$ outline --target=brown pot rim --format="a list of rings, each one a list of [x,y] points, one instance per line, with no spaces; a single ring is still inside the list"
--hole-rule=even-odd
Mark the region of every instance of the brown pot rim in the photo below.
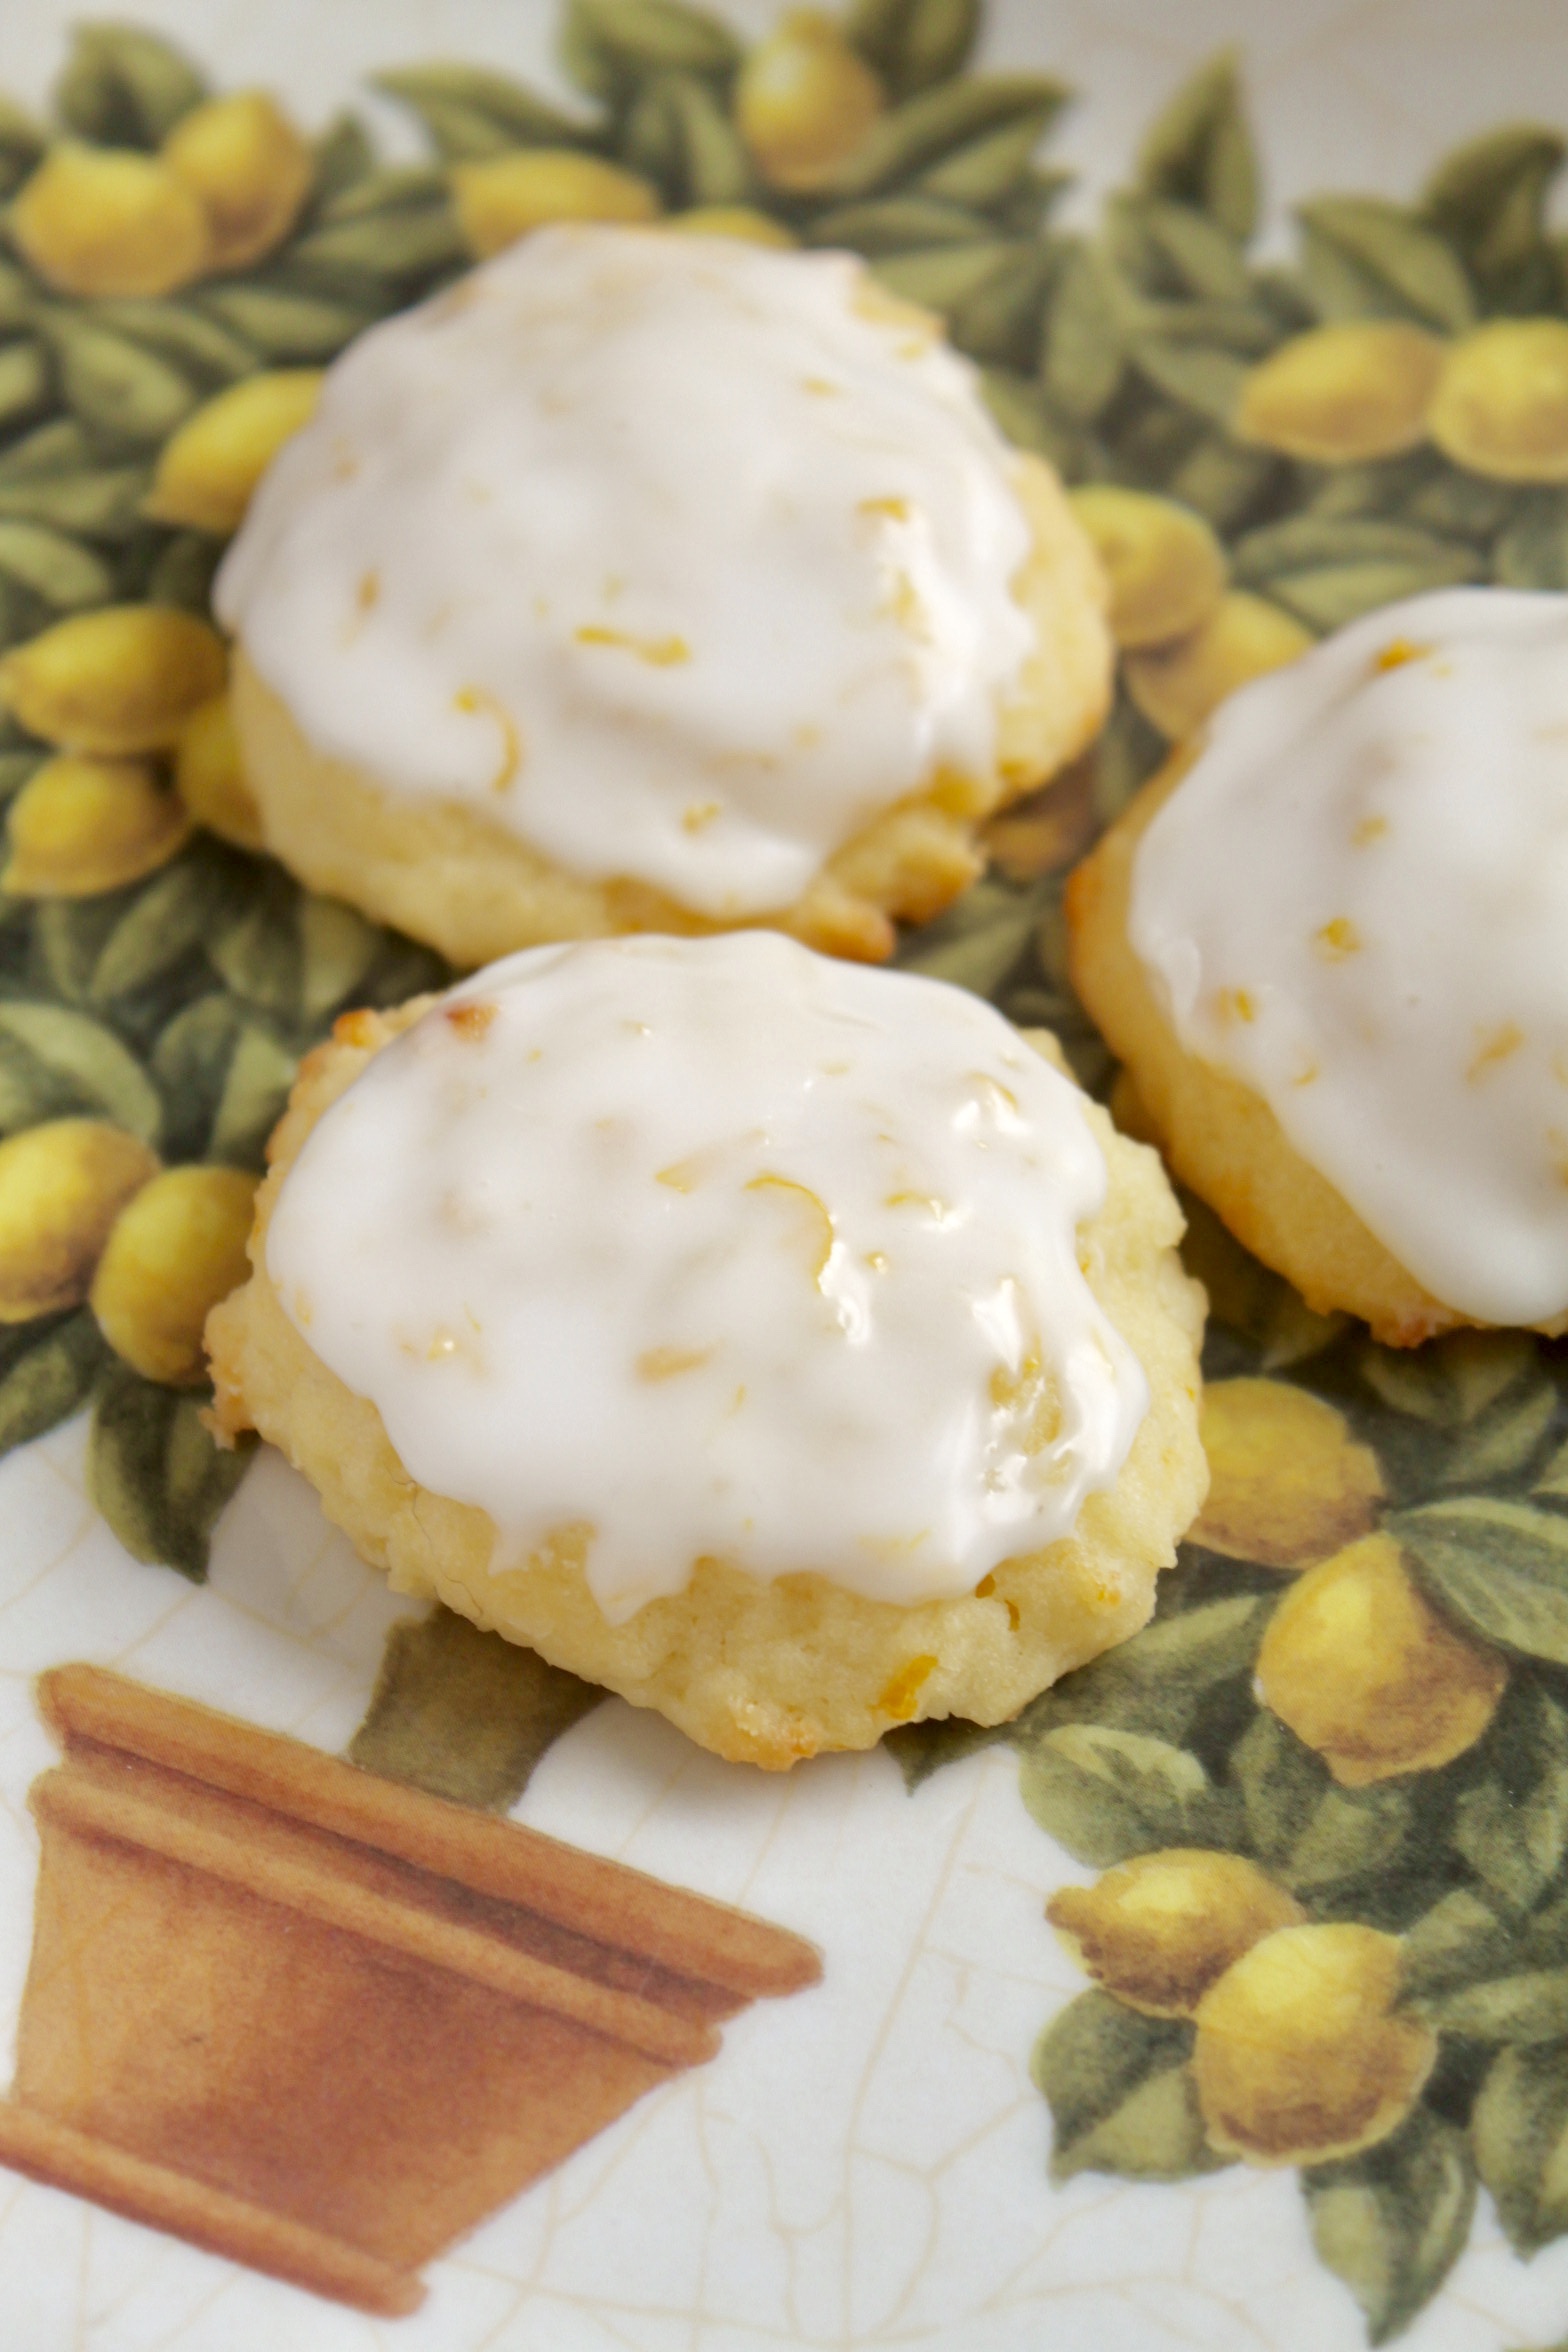
[[[73,1663],[47,1671],[39,1680],[39,1708],[66,1755],[83,1746],[132,1756],[422,1870],[485,1897],[511,1903],[567,1929],[747,2000],[788,1995],[820,1980],[821,1956],[807,1940],[740,1911],[572,1847],[522,1824],[474,1811],[375,1775],[286,1735],[265,1732],[196,1702],[151,1689],[108,1669]]]
[[[44,2185],[65,2190],[151,2228],[183,2239],[216,2255],[381,2317],[410,2315],[425,2299],[424,2285],[416,2272],[397,2268],[345,2240],[120,2147],[13,2100],[0,2101],[0,2163]]]

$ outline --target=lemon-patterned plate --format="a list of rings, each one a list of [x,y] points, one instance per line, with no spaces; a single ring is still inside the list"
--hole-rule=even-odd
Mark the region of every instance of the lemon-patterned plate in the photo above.
[[[1111,572],[1121,677],[1105,739],[1070,777],[993,824],[991,874],[899,955],[1058,1032],[1081,1077],[1137,1120],[1063,975],[1061,880],[1101,827],[1228,690],[1377,604],[1454,581],[1568,589],[1568,242],[1556,225],[1568,23],[1525,0],[1206,7],[852,0],[838,14],[657,0],[384,0],[226,12],[189,0],[78,26],[56,0],[9,0],[0,52],[0,1528],[0,1998],[15,2054],[0,2114],[0,2337],[9,2352],[871,2352],[1343,2352],[1396,2339],[1429,2352],[1541,2352],[1568,2339],[1568,1346],[1470,1334],[1402,1355],[1309,1310],[1193,1203],[1187,1255],[1212,1296],[1205,1425],[1214,1489],[1148,1630],[994,1730],[906,1725],[878,1753],[757,1776],[448,1615],[412,1616],[350,1552],[277,1456],[220,1453],[202,1421],[201,1319],[236,1277],[260,1155],[300,1057],[346,1007],[393,1004],[442,976],[429,953],[298,887],[257,851],[207,592],[256,479],[354,336],[545,218],[678,216],[775,242],[854,246],[894,290],[944,313],[1006,433],[1059,465]]]

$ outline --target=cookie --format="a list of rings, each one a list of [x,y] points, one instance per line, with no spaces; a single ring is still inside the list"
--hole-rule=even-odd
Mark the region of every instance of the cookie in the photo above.
[[[1181,1219],[1155,1154],[1125,1140],[1047,1057],[980,1001],[936,982],[830,962],[764,933],[710,940],[641,939],[529,951],[399,1015],[352,1014],[302,1070],[258,1204],[250,1280],[208,1324],[220,1426],[261,1429],[313,1480],[328,1513],[401,1590],[429,1595],[668,1718],[719,1754],[780,1769],[821,1750],[870,1746],[895,1723],[948,1714],[997,1723],[1056,1677],[1139,1628],[1207,1482],[1196,1422],[1202,1299],[1175,1257]]]
[[[329,372],[317,412],[270,469],[219,575],[215,601],[238,641],[234,712],[267,843],[302,879],[430,942],[463,967],[539,941],[650,930],[691,934],[768,924],[834,953],[875,961],[891,952],[895,922],[934,915],[978,873],[977,825],[1006,800],[1041,783],[1092,741],[1107,707],[1111,657],[1098,559],[1047,465],[1008,448],[981,405],[975,371],[942,343],[938,321],[888,296],[851,255],[786,252],[656,231],[578,225],[537,232],[427,305],[372,330]]]
[[[1317,1310],[1355,1313],[1387,1344],[1412,1345],[1456,1325],[1568,1328],[1568,982],[1559,947],[1568,907],[1568,853],[1559,816],[1568,784],[1568,598],[1465,588],[1422,597],[1371,615],[1231,698],[1196,745],[1175,755],[1072,876],[1067,897],[1073,983],[1133,1079],[1149,1125],[1176,1173]]]

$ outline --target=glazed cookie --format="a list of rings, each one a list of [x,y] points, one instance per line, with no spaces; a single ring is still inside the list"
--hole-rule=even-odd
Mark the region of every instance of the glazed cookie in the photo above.
[[[538,231],[430,303],[372,330],[329,372],[317,412],[270,469],[219,575],[215,602],[238,641],[234,710],[267,844],[303,879],[431,942],[464,967],[538,941],[649,930],[688,934],[768,924],[836,953],[876,961],[891,951],[894,921],[934,915],[975,876],[977,822],[1081,752],[1102,722],[1111,680],[1104,580],[1051,470],[1006,446],[981,404],[974,369],[942,343],[938,321],[886,295],[851,255],[770,251],[726,239],[581,225]]]
[[[1203,740],[1167,764],[1072,877],[1068,895],[1074,984],[1134,1081],[1151,1129],[1178,1174],[1317,1310],[1349,1309],[1391,1345],[1411,1345],[1458,1324],[1568,1328],[1568,832],[1568,597],[1459,588],[1372,614],[1230,699]]]
[[[392,1017],[352,1014],[303,1068],[259,1200],[250,1280],[208,1323],[221,1428],[259,1428],[313,1480],[330,1515],[402,1591],[425,1594],[666,1716],[720,1754],[780,1769],[823,1749],[868,1747],[896,1722],[951,1713],[997,1723],[1053,1679],[1139,1628],[1207,1484],[1196,1422],[1202,1299],[1175,1256],[1182,1221],[1154,1152],[1124,1140],[1052,1060],[981,1001],[937,981],[854,968],[763,932],[687,941],[650,937],[533,949]]]

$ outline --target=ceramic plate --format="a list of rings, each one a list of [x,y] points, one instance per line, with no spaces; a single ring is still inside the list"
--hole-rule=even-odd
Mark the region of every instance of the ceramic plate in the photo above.
[[[303,893],[242,843],[244,809],[213,799],[188,741],[182,781],[215,826],[190,827],[158,778],[118,829],[35,788],[49,747],[9,718],[0,745],[10,844],[0,891],[0,1128],[0,1470],[0,2010],[16,2054],[0,2117],[0,2337],[15,2352],[966,2352],[1545,2351],[1568,2325],[1568,1352],[1507,1333],[1393,1353],[1306,1307],[1196,1212],[1188,1248],[1211,1293],[1216,1494],[1144,1634],[994,1731],[908,1724],[874,1752],[764,1777],[443,1614],[391,1599],[276,1455],[221,1456],[204,1432],[190,1338],[298,1056],[349,1005],[394,1002],[440,975],[424,951]],[[1568,80],[1568,20],[1548,0],[1002,5],[975,31],[963,0],[858,0],[852,26],[890,109],[829,190],[783,199],[758,183],[729,111],[738,46],[771,30],[771,0],[709,18],[660,0],[273,0],[269,10],[178,0],[74,33],[58,0],[8,0],[0,49],[0,190],[19,191],[61,139],[153,150],[212,92],[268,86],[311,145],[255,114],[216,118],[207,198],[230,243],[154,298],[107,277],[69,291],[81,191],[33,203],[32,261],[0,257],[0,637],[11,647],[106,603],[202,612],[225,518],[192,483],[144,508],[169,437],[227,385],[263,368],[309,368],[464,265],[447,165],[593,139],[677,207],[744,202],[865,251],[890,284],[945,313],[1008,431],[1080,481],[1113,478],[1181,500],[1224,542],[1243,652],[1206,662],[1195,631],[1129,660],[1095,757],[995,829],[992,874],[899,955],[1057,1031],[1091,1087],[1113,1076],[1062,975],[1062,875],[1258,641],[1294,645],[1384,601],[1455,580],[1568,588],[1568,397],[1560,356],[1522,429],[1518,346],[1502,336],[1477,439],[1437,450],[1409,376],[1373,371],[1372,404],[1405,420],[1376,454],[1343,385],[1319,386],[1309,449],[1289,417],[1247,440],[1236,423],[1258,366],[1319,319],[1405,320],[1433,362],[1485,320],[1568,316],[1565,252],[1551,208]],[[1284,1921],[1331,1929],[1332,1971],[1252,1966],[1245,2048],[1222,2095],[1192,2009]],[[1175,1850],[1193,1904],[1150,1978],[1106,1873]],[[1358,1625],[1306,1574],[1371,1542],[1401,1598]],[[85,1119],[109,1158],[68,1170],[54,1122]],[[1340,1664],[1310,1671],[1308,1618]]]

